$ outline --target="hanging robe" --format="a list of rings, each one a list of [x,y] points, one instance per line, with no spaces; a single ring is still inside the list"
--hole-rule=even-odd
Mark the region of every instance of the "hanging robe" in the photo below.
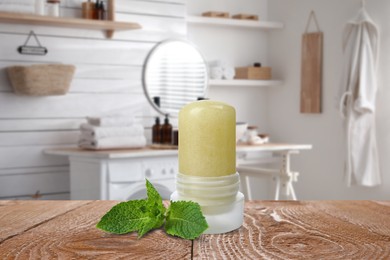
[[[377,146],[376,139],[375,114],[376,93],[378,86],[376,74],[376,70],[379,32],[377,27],[368,15],[363,7],[357,17],[347,23],[344,33],[344,60],[345,62],[340,97],[340,111],[344,120],[346,138],[346,163],[345,172],[347,185],[375,186],[381,184]]]

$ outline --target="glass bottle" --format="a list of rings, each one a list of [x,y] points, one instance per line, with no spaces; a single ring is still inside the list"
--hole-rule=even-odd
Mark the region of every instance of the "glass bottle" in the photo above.
[[[257,126],[248,126],[247,129],[247,134],[246,132],[247,137],[247,141],[252,142],[250,141],[254,141],[257,137],[258,133]]]
[[[178,146],[178,129],[174,129],[176,130],[173,130],[173,137],[172,144],[176,146]]]
[[[106,14],[105,7],[103,1],[100,1],[100,3],[97,11],[98,13],[98,20],[106,20]]]
[[[95,5],[93,19],[97,19],[95,20],[99,19],[99,9],[100,1],[98,0],[96,0]]]
[[[152,143],[155,144],[160,144],[161,142],[161,134],[162,126],[161,126],[159,117],[156,117],[155,122],[155,123],[152,128]]]
[[[47,0],[46,5],[47,15],[50,16],[59,17],[60,15],[60,0]]]
[[[172,126],[169,122],[168,114],[167,113],[164,122],[163,126],[162,124],[161,133],[161,138],[162,144],[172,144]]]
[[[35,0],[35,14],[40,15],[45,15],[45,0]]]
[[[85,19],[93,19],[94,17],[95,8],[95,4],[89,0],[87,1],[82,3],[82,17]]]

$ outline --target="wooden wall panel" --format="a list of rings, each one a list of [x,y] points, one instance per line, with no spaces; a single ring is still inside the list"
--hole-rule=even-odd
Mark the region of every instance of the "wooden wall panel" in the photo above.
[[[24,145],[26,146],[16,146],[12,147],[4,146],[0,146],[0,161],[1,169],[8,169],[17,168],[24,172],[25,168],[35,167],[56,166],[67,166],[69,163],[68,158],[60,156],[52,156],[43,154],[44,149],[58,147],[58,145],[38,145],[30,146]],[[16,189],[18,188],[16,184],[13,184]],[[61,147],[66,147],[65,145],[61,145]]]
[[[78,138],[78,128],[87,116],[114,114],[120,113],[126,115],[133,116],[148,129],[153,122],[154,113],[144,97],[142,86],[142,69],[146,55],[158,42],[170,38],[186,38],[186,0],[117,0],[116,18],[120,21],[133,21],[142,24],[142,30],[115,32],[113,39],[106,39],[104,32],[92,30],[39,26],[0,24],[0,184],[0,198],[18,197],[27,198],[39,188],[45,197],[49,198],[55,194],[65,194],[62,198],[68,198],[68,158],[44,155],[42,151],[49,147],[75,145]],[[14,94],[4,68],[15,65],[27,65],[44,63],[67,63],[76,65],[76,72],[68,94],[62,96],[38,97],[18,96]],[[46,56],[19,55],[16,48],[24,43],[28,34],[32,29],[37,34],[42,45],[48,48],[49,52]],[[81,13],[81,0],[63,0],[61,3],[63,16],[78,17]]]
[[[21,119],[13,119],[15,118],[7,119],[0,119],[0,132],[12,132],[23,131],[27,132],[29,131],[33,132],[38,131],[44,131],[59,130],[61,131],[78,129],[79,125],[85,121],[85,118],[58,118],[36,119],[31,118]]]
[[[42,36],[39,37],[41,44],[49,50],[46,56],[20,55],[17,52],[17,47],[24,44],[26,37],[25,35],[7,35],[7,40],[0,42],[0,56],[2,60],[13,60],[17,64],[25,62],[48,63],[67,63],[76,65],[81,64],[110,65],[142,66],[145,58],[149,51],[156,43],[146,43],[117,41],[97,41],[93,39],[86,39],[78,38],[74,39],[68,38],[61,38]],[[19,59],[15,60],[17,54]]]
[[[44,173],[57,172],[68,172],[69,170],[69,166],[67,165],[62,165],[60,166],[48,166],[36,167],[16,168],[0,169],[0,176],[25,175],[32,174]]]
[[[38,132],[32,131],[26,132],[22,131],[18,132],[17,131],[7,132],[0,132],[0,142],[3,147],[25,146],[38,145],[59,145],[57,146],[65,145],[69,145],[76,144],[78,140],[79,134],[78,130],[69,131],[68,129],[63,131],[36,131]]]
[[[69,94],[62,96],[40,97],[19,96],[12,93],[0,93],[0,106],[7,104],[5,109],[0,109],[0,118],[64,118],[75,117],[84,118],[87,116],[96,116],[106,114],[115,114],[120,113],[132,115],[142,115],[143,109],[147,106],[146,99],[143,95],[123,95],[122,93],[114,94],[109,93],[97,94]]]
[[[4,176],[0,176],[0,197],[7,197],[20,196],[34,194],[38,191],[43,194],[52,193],[64,193],[69,191],[69,187],[70,183],[69,176],[68,172],[50,172],[46,173],[42,173],[23,175]],[[10,182],[17,182],[18,188],[12,185],[9,185]]]
[[[183,0],[181,3],[173,4],[170,2],[162,2],[142,1],[120,0],[116,0],[116,6],[117,12],[124,13],[136,14],[149,15],[154,15],[170,17],[184,17],[186,14],[186,7]]]

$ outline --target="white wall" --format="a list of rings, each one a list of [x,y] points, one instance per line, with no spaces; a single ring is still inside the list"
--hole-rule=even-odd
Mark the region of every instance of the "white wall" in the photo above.
[[[261,62],[265,67],[268,63],[267,46],[267,41],[268,33],[264,31],[248,28],[244,28],[202,25],[198,25],[188,24],[188,36],[190,40],[196,44],[204,56],[207,62],[211,62],[217,60],[221,60],[234,67],[245,66],[251,65],[255,62]],[[258,126],[260,131],[267,132],[267,125],[265,124],[266,114],[266,107],[265,90],[245,87],[210,87],[208,96],[212,99],[226,102],[232,105],[236,108],[237,116],[237,121],[245,121]],[[201,15],[202,12],[213,11],[227,12],[231,15],[242,13],[259,15],[260,20],[267,20],[267,0],[261,0],[257,1],[249,0],[244,0],[240,1],[232,0],[197,0],[187,2],[187,11],[189,15]]]
[[[380,26],[381,34],[381,42],[379,70],[380,89],[378,93],[377,108],[377,136],[379,148],[380,163],[384,185],[374,188],[352,187],[348,189],[343,178],[343,166],[344,154],[342,122],[335,107],[335,96],[339,86],[342,64],[341,40],[343,27],[348,20],[356,15],[360,6],[360,0],[273,0],[268,2],[270,19],[285,22],[285,29],[277,33],[272,34],[269,39],[269,60],[275,72],[286,81],[281,88],[268,90],[268,113],[267,123],[273,140],[300,143],[311,143],[314,147],[312,151],[304,152],[294,158],[293,167],[301,172],[297,186],[297,194],[300,199],[390,199],[390,161],[387,157],[390,153],[390,94],[389,82],[390,58],[389,20],[390,10],[390,0],[374,0],[366,1],[366,7],[372,18]],[[311,9],[316,12],[320,27],[324,34],[323,73],[323,114],[300,114],[299,110],[300,94],[300,78],[301,38]]]
[[[195,43],[204,56],[207,62],[211,62],[217,60],[221,60],[234,67],[249,66],[256,62],[261,62],[263,66],[269,65],[268,52],[268,43],[267,39],[272,32],[257,29],[237,27],[216,26],[188,24],[188,38]],[[213,86],[209,88],[209,98],[211,99],[225,102],[235,107],[237,120],[243,122],[247,122],[251,125],[257,125],[259,132],[268,133],[267,114],[267,93],[266,88],[257,88],[241,86],[234,87],[218,86]],[[267,8],[268,0],[215,0],[211,1],[207,0],[195,0],[193,1],[187,1],[187,11],[189,15],[194,15],[199,16],[204,12],[211,11],[228,12],[231,16],[239,13],[252,14],[257,14],[260,20],[267,20],[268,13]],[[254,194],[254,198],[260,198],[265,199],[273,197],[273,188],[275,184],[269,177],[251,179],[251,186]]]
[[[76,145],[78,136],[78,126],[86,116],[101,115],[119,112],[136,117],[147,126],[152,126],[153,120],[151,109],[144,96],[141,82],[142,68],[146,55],[157,42],[172,37],[185,37],[186,33],[185,14],[186,16],[185,0],[164,0],[158,1],[116,0],[117,20],[137,22],[143,26],[142,30],[116,32],[113,39],[106,39],[102,31],[85,30],[26,25],[0,24],[0,198],[18,197],[25,198],[39,190],[47,198],[67,198],[69,190],[68,162],[66,158],[56,157],[41,154],[43,149],[57,146]],[[43,63],[67,63],[76,65],[76,71],[69,93],[63,96],[38,97],[18,96],[14,94],[6,74],[6,67],[16,65],[40,64]],[[24,43],[30,30],[34,30],[43,46],[47,47],[49,51],[46,56],[19,55],[15,49]],[[82,16],[80,8],[82,0],[63,0],[61,9],[63,16],[78,17]]]

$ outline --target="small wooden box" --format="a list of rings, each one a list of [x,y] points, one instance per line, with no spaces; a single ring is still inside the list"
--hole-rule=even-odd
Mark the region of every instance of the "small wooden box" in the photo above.
[[[271,67],[237,67],[239,68],[235,68],[235,79],[244,79],[263,80],[270,80],[272,76],[271,73]]]
[[[202,13],[202,16],[206,17],[223,18],[229,18],[230,14],[227,12],[219,12],[213,11],[210,11]]]
[[[258,15],[246,14],[235,14],[237,15],[233,15],[232,18],[235,19],[248,20],[252,20],[256,21],[260,19],[259,18]]]

